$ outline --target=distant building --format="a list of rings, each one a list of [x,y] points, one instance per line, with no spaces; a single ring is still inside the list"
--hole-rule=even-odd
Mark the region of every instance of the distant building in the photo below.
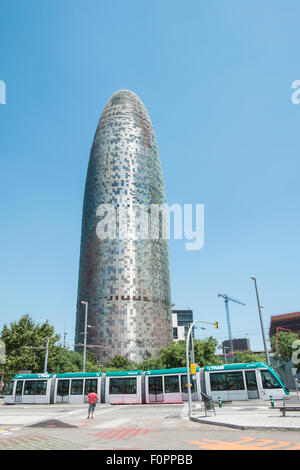
[[[193,322],[193,311],[191,310],[172,310],[173,324],[173,339],[175,339],[174,336],[174,323],[175,321],[177,330],[178,334],[181,330],[180,336],[181,335],[183,334],[183,338],[176,338],[179,339],[184,339],[187,337],[188,331],[190,327]],[[175,333],[176,335],[176,330]]]
[[[250,343],[248,338],[237,338],[232,340],[233,344],[233,352],[246,352],[250,350]],[[230,351],[230,340],[226,340],[222,342],[222,348],[223,354],[228,354]]]
[[[173,339],[174,341],[185,340],[185,331],[184,326],[178,326],[177,317],[177,315],[173,313],[172,314],[173,333]]]
[[[280,329],[285,329],[297,334],[300,336],[300,312],[293,312],[295,313],[291,313],[276,315],[272,315],[270,324],[269,335],[271,337],[275,335],[277,331],[280,331]]]

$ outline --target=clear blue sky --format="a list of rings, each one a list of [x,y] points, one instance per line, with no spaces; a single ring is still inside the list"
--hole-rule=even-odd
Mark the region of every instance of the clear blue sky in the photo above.
[[[299,311],[299,246],[300,242],[299,201],[299,140],[300,106],[291,103],[292,82],[300,78],[299,56],[300,34],[299,24],[300,6],[299,1],[251,0],[178,1],[174,0],[2,0],[0,12],[0,80],[6,81],[7,103],[0,106],[0,208],[1,214],[0,251],[0,326],[29,312],[36,321],[50,320],[60,334],[66,325],[69,344],[74,340],[75,316],[83,194],[89,154],[96,127],[105,103],[116,90],[126,88],[138,94],[148,109],[156,134],[163,166],[168,203],[203,203],[205,207],[205,243],[201,252],[185,251],[183,241],[170,241],[170,252],[172,298],[177,308],[193,308],[195,319],[219,320],[220,329],[208,328],[201,336],[214,335],[220,342],[227,337],[224,302],[216,298],[219,291],[244,301],[248,306],[230,305],[233,337],[249,336],[252,349],[263,349],[252,274],[257,277],[263,309],[265,328],[268,332],[271,314]]]

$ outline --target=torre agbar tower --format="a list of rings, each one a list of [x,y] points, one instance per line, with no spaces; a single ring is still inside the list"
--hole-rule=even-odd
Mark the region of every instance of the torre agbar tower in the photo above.
[[[131,91],[121,90],[111,96],[105,107],[97,127],[91,151],[86,181],[83,210],[76,324],[75,344],[83,344],[85,327],[85,305],[80,302],[88,302],[87,331],[87,344],[94,346],[93,351],[102,363],[117,354],[124,355],[133,361],[142,361],[146,352],[155,355],[160,348],[168,346],[172,340],[172,322],[169,267],[168,239],[162,236],[161,226],[165,221],[165,213],[160,210],[158,237],[149,236],[149,230],[145,232],[145,220],[140,214],[150,214],[149,207],[157,207],[165,204],[165,191],[159,153],[153,128],[147,111],[139,97]]]

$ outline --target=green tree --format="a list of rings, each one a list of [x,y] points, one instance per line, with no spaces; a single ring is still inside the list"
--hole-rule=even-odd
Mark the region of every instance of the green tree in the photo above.
[[[55,364],[55,359],[58,347],[57,342],[61,339],[59,335],[55,333],[54,327],[47,321],[41,324],[34,322],[29,314],[21,316],[20,320],[13,322],[8,327],[5,323],[0,334],[0,339],[5,343],[6,355],[6,362],[3,367],[4,376],[13,375],[20,370],[30,370],[33,372],[39,372],[43,371],[45,354],[45,349],[47,338],[49,338],[48,363],[48,372],[53,371]]]
[[[222,363],[222,361],[218,355],[216,355],[216,350],[218,346],[218,343],[216,339],[212,337],[207,338],[209,339],[203,340],[194,340],[195,362],[201,367],[208,365],[213,365]]]
[[[235,352],[233,362],[236,363],[245,363],[262,362],[266,363],[266,359],[264,354],[257,355],[251,351],[247,351],[245,352]]]
[[[121,370],[125,371],[128,370],[132,370],[133,366],[131,362],[125,357],[121,355],[114,355],[110,360],[105,363],[103,368],[106,370]]]
[[[83,354],[73,350],[69,350],[59,347],[56,352],[54,369],[56,373],[78,372],[82,372],[83,360]],[[99,365],[94,355],[87,350],[86,359],[86,372],[96,372],[100,370]]]
[[[279,331],[277,335],[272,336],[270,339],[272,352],[274,353],[273,357],[277,362],[279,366],[284,368],[285,364],[292,358],[293,350],[292,346],[294,342],[299,339],[299,336],[295,333],[283,331]]]
[[[162,348],[158,353],[158,357],[148,356],[139,366],[142,370],[151,369],[158,369],[171,368],[186,367],[186,342],[182,340],[171,343],[168,348]],[[218,343],[216,339],[210,337],[205,340],[194,340],[195,361],[201,368],[205,365],[220,364],[220,358],[215,354]]]
[[[137,369],[145,371],[148,370],[163,369],[164,367],[162,360],[160,357],[155,357],[153,356],[149,353],[147,353],[145,358],[141,363],[137,364]]]
[[[0,334],[0,339],[5,343],[6,361],[2,368],[1,372],[4,376],[6,382],[20,370],[29,370],[33,373],[39,373],[44,371],[45,349],[47,338],[49,338],[48,360],[47,365],[47,372],[59,373],[70,372],[82,372],[83,356],[82,352],[73,351],[62,348],[58,343],[60,339],[60,335],[56,334],[53,326],[47,321],[41,324],[36,323],[32,320],[31,316],[27,314],[22,316],[18,321],[13,322],[9,325],[4,325]],[[93,353],[87,350],[86,359],[86,371],[93,372],[99,371],[99,365]]]

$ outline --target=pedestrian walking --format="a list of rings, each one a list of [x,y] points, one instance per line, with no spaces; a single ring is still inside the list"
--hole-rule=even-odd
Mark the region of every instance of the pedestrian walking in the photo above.
[[[91,418],[90,417],[90,415],[93,420],[93,415],[95,410],[96,404],[96,402],[100,399],[93,388],[92,391],[87,395],[87,399],[89,403],[88,411],[88,415],[87,419]]]

